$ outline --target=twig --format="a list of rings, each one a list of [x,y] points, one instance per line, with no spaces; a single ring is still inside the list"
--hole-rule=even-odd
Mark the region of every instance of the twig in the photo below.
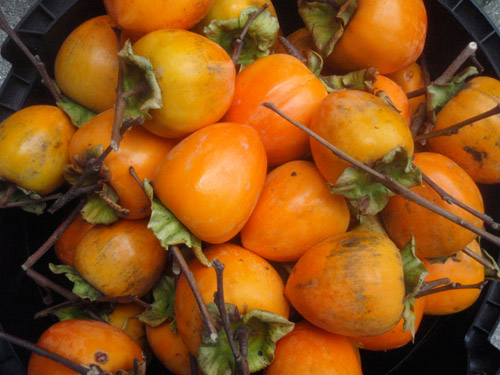
[[[70,291],[62,287],[31,268],[26,270],[27,276],[34,280],[36,283],[42,287],[48,288],[69,300],[77,300],[81,298]]]
[[[68,216],[56,229],[48,239],[43,243],[41,247],[30,256],[28,258],[21,267],[25,271],[30,268],[52,247],[59,239],[65,231],[76,218],[79,214],[86,202],[86,198],[84,196],[78,204]]]
[[[40,356],[48,358],[82,375],[88,375],[97,374],[96,372],[92,372],[91,373],[92,369],[86,366],[79,364],[60,355],[48,350],[41,347],[28,341],[0,331],[0,338],[15,345],[19,346],[32,352]]]
[[[432,188],[439,194],[441,198],[449,204],[454,204],[482,220],[494,229],[497,230],[500,228],[499,224],[494,222],[492,218],[486,214],[480,212],[466,205],[450,195],[438,185],[428,176],[422,173],[422,177],[427,184]]]
[[[285,37],[279,35],[278,39],[283,47],[289,55],[295,57],[304,63],[307,63],[306,59],[303,55],[292,42]]]
[[[36,199],[21,201],[7,203],[1,206],[0,205],[0,209],[5,208],[21,207],[24,206],[36,203],[47,202],[45,201],[55,200],[61,197],[64,194],[58,193],[52,195],[40,198],[41,199]]]
[[[246,374],[250,374],[249,366],[247,356],[248,358],[248,344],[249,346],[248,340],[250,333],[249,328],[245,326],[241,326],[235,329],[234,335],[239,344],[241,359],[242,373],[246,375]]]
[[[199,374],[198,369],[198,363],[196,359],[193,355],[189,354],[190,368],[190,374],[193,375],[197,375]]]
[[[68,300],[56,305],[52,306],[49,307],[38,312],[34,315],[34,319],[38,319],[46,316],[62,309],[83,304],[87,302],[86,301],[82,299],[71,299],[73,300]]]
[[[130,166],[129,168],[129,172],[131,176],[132,176],[139,186],[144,193],[148,200],[149,200],[149,197],[145,189],[144,185],[138,176],[133,166]]]
[[[94,301],[88,301],[91,303],[100,303],[105,302],[112,303],[127,302],[131,302],[136,304],[146,309],[147,310],[151,310],[152,306],[146,302],[141,300],[136,296],[132,294],[124,296],[111,297],[107,296],[98,298]]]
[[[466,289],[480,289],[480,290],[489,282],[486,280],[480,282],[475,284],[463,285],[459,283],[450,283],[446,285],[439,287],[434,288],[423,291],[419,291],[416,296],[416,298],[418,298],[429,295],[437,293],[451,290]]]
[[[448,127],[431,132],[425,134],[417,135],[415,138],[416,141],[426,140],[427,139],[442,136],[451,136],[457,133],[460,129],[477,121],[479,121],[488,117],[496,115],[500,113],[500,104],[485,112],[455,124]]]
[[[217,290],[214,294],[214,300],[220,314],[223,327],[226,333],[227,339],[235,360],[237,373],[243,375],[248,375],[249,373],[247,359],[241,355],[240,351],[236,345],[230,324],[225,305],[223,282],[223,271],[226,266],[217,259],[213,259],[212,264],[217,274]]]
[[[341,159],[355,166],[374,177],[376,181],[380,182],[391,191],[400,195],[404,198],[413,202],[459,225],[488,240],[498,246],[500,246],[500,238],[495,236],[488,232],[482,229],[438,206],[412,191],[412,190],[402,185],[389,176],[380,173],[376,171],[346,154],[304,125],[295,121],[281,111],[273,103],[263,103],[262,105],[274,111],[294,125],[305,132],[326,147]]]
[[[463,252],[485,267],[492,270],[496,270],[496,268],[494,264],[493,264],[487,259],[477,254],[469,248],[465,247],[462,251]]]
[[[101,190],[96,192],[103,202],[107,204],[117,215],[121,217],[125,217],[129,215],[130,214],[130,210],[122,206],[115,202],[111,199]]]
[[[424,102],[418,105],[417,109],[413,115],[411,120],[411,124],[410,129],[413,139],[414,138],[420,133],[422,128],[425,124],[427,112],[426,111],[426,103]]]
[[[5,193],[0,200],[0,207],[5,206],[8,201],[9,198],[14,194],[17,189],[16,185],[11,183],[10,183],[7,188],[6,192]]]
[[[270,3],[265,3],[261,8],[251,15],[247,21],[240,35],[233,41],[233,45],[232,62],[236,65],[238,61],[241,54],[242,48],[244,43],[244,39],[250,27],[254,20],[270,6]]]
[[[211,338],[215,340],[218,336],[217,331],[215,327],[211,317],[201,295],[195,279],[193,274],[189,268],[178,246],[174,245],[170,246],[175,258],[179,265],[182,273],[183,273],[193,293],[201,313],[203,321],[210,333]]]
[[[3,12],[0,7],[0,26],[9,36],[23,52],[39,72],[42,78],[44,84],[50,92],[55,101],[57,102],[61,100],[61,96],[54,87],[53,82],[48,73],[44,63],[43,63],[38,55],[34,56],[18,36],[15,31],[11,28]]]
[[[418,293],[426,291],[440,286],[445,285],[450,283],[450,279],[448,278],[441,278],[436,280],[428,281],[424,281],[422,284]]]

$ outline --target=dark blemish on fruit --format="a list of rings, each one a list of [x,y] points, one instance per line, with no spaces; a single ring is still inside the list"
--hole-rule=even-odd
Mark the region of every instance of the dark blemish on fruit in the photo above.
[[[291,173],[291,175],[292,177],[297,175],[297,173],[295,171]]]
[[[264,269],[269,270],[269,267],[267,266],[264,267],[266,268]]]
[[[465,146],[464,148],[463,146],[464,151],[470,154],[474,160],[475,161],[481,164],[482,163],[484,159],[488,158],[488,154],[484,152],[482,152],[478,150],[474,147]]]
[[[109,358],[108,354],[105,352],[101,351],[97,351],[94,356],[96,361],[97,362],[101,364],[105,364],[108,362]]]

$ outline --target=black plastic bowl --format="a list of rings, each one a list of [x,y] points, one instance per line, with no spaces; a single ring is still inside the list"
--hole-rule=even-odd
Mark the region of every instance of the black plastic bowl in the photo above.
[[[416,338],[416,342],[399,349],[383,353],[362,352],[362,361],[365,375],[400,374],[455,374],[487,375],[500,373],[500,353],[488,340],[498,320],[500,313],[500,286],[496,283],[489,286],[477,303],[466,311],[445,317],[425,317]],[[45,307],[44,300],[49,293],[37,286],[27,277],[20,267],[27,257],[41,245],[68,211],[69,208],[53,216],[44,215],[39,217],[14,209],[0,210],[0,328],[7,332],[34,342],[47,327],[56,320],[50,317],[33,321],[34,314]],[[475,40],[479,46],[478,59],[485,67],[485,75],[500,77],[500,34],[488,20],[477,5],[472,0],[427,0],[426,5],[429,18],[428,38],[425,51],[431,70],[432,79],[437,77],[470,40]],[[101,0],[40,0],[18,25],[17,32],[31,50],[45,61],[51,74],[56,53],[62,42],[71,30],[88,18],[105,13]],[[2,56],[12,63],[12,69],[0,90],[0,120],[28,105],[52,102],[50,95],[40,83],[39,75],[19,49],[8,39],[2,48]],[[0,341],[0,375],[24,375],[29,353]],[[296,10],[296,0],[273,0],[280,16],[280,22],[286,35],[302,25]],[[500,222],[499,185],[480,186],[485,198],[487,213]],[[55,260],[53,254],[47,254],[34,269],[48,276],[46,263]],[[149,374],[165,373],[161,366],[153,362]],[[498,250],[483,244],[498,258]]]

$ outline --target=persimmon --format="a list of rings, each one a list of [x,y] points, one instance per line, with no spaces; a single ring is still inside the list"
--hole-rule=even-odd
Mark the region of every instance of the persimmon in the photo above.
[[[64,182],[64,167],[69,161],[68,149],[71,138],[76,130],[64,112],[57,107],[46,105],[36,105],[27,107],[16,112],[0,123],[0,177],[31,191],[44,195],[52,192],[61,186]]]
[[[132,294],[141,297],[151,289],[161,275],[166,262],[166,253],[153,233],[148,229],[146,220],[120,220],[109,226],[101,225],[96,225],[86,233],[79,243],[75,252],[74,266],[81,276],[105,295],[111,297],[124,296]]]
[[[443,278],[448,278],[453,283],[459,283],[463,285],[473,285],[484,281],[484,267],[471,257],[460,251],[455,256],[447,258],[444,263],[432,263],[424,259],[424,262],[429,272],[425,279],[427,282]],[[431,315],[443,315],[455,313],[464,310],[472,305],[478,298],[481,292],[479,288],[468,289],[449,290],[425,296],[426,303],[424,313]],[[467,247],[481,257],[481,250],[477,241],[473,241]]]
[[[222,243],[234,237],[246,223],[256,204],[264,183],[267,169],[265,150],[256,130],[249,126],[232,123],[218,123],[199,130],[186,138],[173,148],[166,158],[159,165],[153,180],[154,189],[161,202],[170,209],[179,220],[200,239],[212,243]]]
[[[413,140],[408,125],[397,112],[381,99],[366,92],[354,90],[342,90],[330,94],[321,102],[312,119],[310,128],[319,135],[341,150],[357,160],[370,166],[377,160],[382,158],[392,150],[398,147],[403,147],[411,157],[414,149]],[[350,164],[338,158],[328,149],[315,140],[311,138],[311,150],[316,165],[327,181],[335,183],[342,173]]]
[[[377,94],[377,92],[382,91],[386,93],[391,101],[394,105],[396,110],[398,110],[402,118],[406,121],[409,126],[411,122],[411,118],[409,102],[405,92],[403,90],[397,83],[390,79],[384,76],[380,75],[375,75],[376,80],[374,84],[375,89],[374,94]]]
[[[108,324],[96,321],[75,319],[59,322],[49,327],[41,336],[37,344],[42,347],[80,364],[88,366],[95,363],[102,369],[113,373],[120,370],[134,370],[134,359],[142,361],[144,357],[141,349],[134,340],[124,333]],[[28,370],[28,375],[73,375],[74,371],[48,358],[32,354],[29,361]]]
[[[189,352],[186,346],[182,340],[177,329],[173,327],[172,322],[166,322],[157,327],[146,326],[147,340],[153,352],[160,362],[169,370],[178,375],[187,375],[191,374],[190,362],[189,357]]]
[[[209,10],[214,0],[199,0],[195,1],[185,0],[104,0],[104,4],[109,15],[119,26],[123,30],[135,38],[138,38],[148,33],[162,29],[189,29],[202,19]]]
[[[127,219],[137,219],[147,217],[150,213],[150,201],[130,173],[129,169],[132,166],[140,179],[152,179],[158,164],[168,153],[177,141],[161,138],[145,130],[140,126],[135,126],[125,133],[117,152],[113,151],[105,158],[104,162],[111,172],[110,184],[119,197],[119,204],[130,210]],[[104,150],[110,143],[114,116],[114,108],[94,117],[79,128],[72,138],[69,147],[69,154],[72,161],[75,155],[79,154],[87,149],[100,144]]]
[[[304,320],[296,324],[292,332],[288,334],[277,343],[274,362],[263,372],[267,375],[362,375],[362,370],[358,351],[353,346],[347,337],[331,333],[314,326]]]
[[[397,195],[390,198],[386,207],[382,212],[383,223],[391,239],[400,247],[407,243],[413,234],[415,240],[416,252],[419,257],[435,258],[450,255],[462,249],[476,237],[474,233],[425,208],[424,208]],[[414,163],[426,175],[446,192],[468,206],[480,212],[484,212],[483,202],[479,189],[470,176],[452,160],[440,154],[426,152],[415,154]],[[467,212],[456,205],[450,204],[443,200],[438,193],[424,182],[422,186],[412,187],[413,191],[430,201],[478,227],[482,227],[482,221],[472,214]]]
[[[431,138],[427,141],[432,151],[444,154],[461,166],[477,183],[491,184],[500,182],[500,114],[496,114],[460,129],[456,134]],[[466,83],[465,88],[449,101],[440,111],[437,116],[436,125],[433,130],[439,130],[468,119],[500,105],[500,80],[488,77],[475,77]]]
[[[266,259],[277,261],[295,261],[306,251],[319,242],[329,237],[346,231],[350,221],[350,213],[344,198],[330,193],[325,181],[313,163],[305,161],[292,161],[279,166],[268,174],[263,191],[255,208],[250,218],[241,232],[241,240],[244,247],[256,253]]]
[[[112,326],[122,331],[132,338],[142,349],[146,341],[146,336],[145,325],[136,317],[144,311],[144,308],[134,303],[124,303],[122,304],[116,304],[108,319],[108,323]]]
[[[307,29],[307,28],[303,27],[295,31],[286,37],[301,53],[307,50],[314,50],[316,49],[313,38],[311,34]],[[287,53],[286,49],[285,49],[280,42],[277,42],[274,51],[276,53],[283,53],[283,54]]]
[[[404,331],[404,320],[402,317],[398,324],[389,331],[380,335],[369,337],[360,337],[352,338],[351,341],[354,345],[362,349],[377,351],[384,351],[401,347],[412,341],[411,329]],[[417,298],[414,304],[415,324],[415,331],[417,331],[419,327],[424,314],[425,298]]]
[[[152,118],[156,125],[154,132],[159,135],[170,138],[179,138],[220,120],[229,107],[233,98],[236,72],[234,65],[230,57],[224,49],[204,36],[184,30],[167,29],[153,32],[146,35],[137,41],[133,46],[134,53],[150,60],[152,64],[158,84],[162,93],[162,108],[151,110]],[[176,1],[161,2],[167,4],[177,2]]]
[[[414,63],[387,76],[389,78],[401,86],[405,93],[408,93],[422,88],[425,86],[423,74],[421,67],[418,63]],[[415,97],[408,100],[409,102],[411,116],[415,113],[419,105],[420,104],[425,102],[425,95],[420,95],[422,96]]]
[[[293,119],[308,126],[313,113],[327,93],[323,85],[305,65],[298,59],[289,55],[281,54],[274,54],[256,60],[239,73],[236,80],[235,98],[224,117],[225,121],[242,123],[255,127],[258,131],[266,150],[269,165],[274,166],[304,157],[309,149],[307,135],[274,112],[262,106],[262,102],[273,102],[276,106]]]
[[[348,24],[342,36],[335,46],[332,53],[325,59],[325,63],[334,70],[342,73],[372,67],[377,68],[381,74],[388,74],[393,73],[415,62],[422,52],[425,42],[427,26],[427,15],[423,0],[358,0],[356,12]]]
[[[64,41],[57,54],[54,68],[56,81],[63,92],[75,101],[95,112],[101,112],[113,107],[116,100],[116,89],[118,78],[119,59],[117,55],[119,50],[116,35],[112,28],[114,24],[109,16],[103,15],[86,21],[75,29]]]
[[[286,284],[285,295],[295,309],[307,320],[317,326],[330,332],[352,337],[379,335],[393,328],[399,321],[402,315],[405,290],[402,260],[398,248],[389,238],[375,232],[361,231],[340,234],[323,241],[311,248],[298,260],[291,273]]]
[[[57,258],[64,264],[68,265],[73,266],[74,255],[76,248],[78,244],[81,239],[89,229],[94,226],[88,222],[79,214],[72,223],[68,227],[55,244],[54,247]]]
[[[284,296],[284,285],[279,275],[267,261],[252,252],[234,244],[221,244],[208,247],[204,252],[209,260],[217,259],[225,265],[223,277],[225,302],[236,305],[241,315],[253,309],[265,310],[288,318],[289,310],[289,305]],[[176,288],[175,305],[175,314],[179,332],[189,351],[192,355],[197,356],[199,347],[201,343],[202,319],[193,294],[185,277],[181,276]],[[217,289],[216,271],[211,267],[204,266],[197,260],[193,260],[189,265],[200,291],[203,301],[207,304],[214,301],[214,293]]]

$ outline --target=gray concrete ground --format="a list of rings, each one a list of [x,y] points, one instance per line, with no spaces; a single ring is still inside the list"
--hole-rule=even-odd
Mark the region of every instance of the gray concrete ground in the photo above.
[[[11,26],[15,26],[22,17],[38,0],[0,0],[0,6],[9,21]],[[485,10],[490,17],[497,25],[500,29],[500,0],[475,0],[482,5],[483,5]],[[3,81],[10,68],[10,65],[0,57],[0,86]],[[5,40],[6,34],[0,30],[0,45]]]

